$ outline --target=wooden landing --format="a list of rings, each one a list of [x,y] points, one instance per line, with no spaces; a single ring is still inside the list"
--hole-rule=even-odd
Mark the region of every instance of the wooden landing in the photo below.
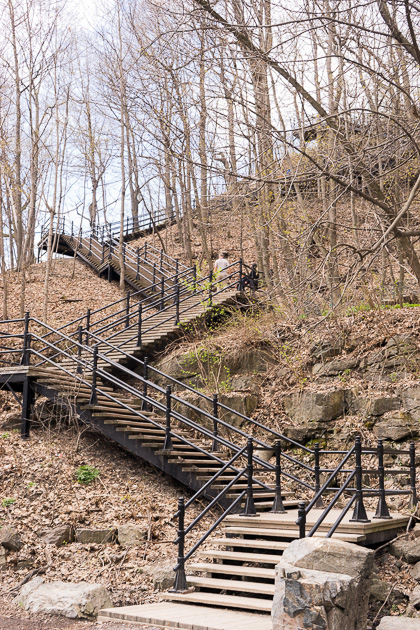
[[[116,608],[104,609],[99,612],[98,623],[109,621],[136,624],[140,626],[152,625],[158,628],[169,629],[176,628],[184,630],[272,630],[271,616],[221,609],[216,609],[204,606],[189,605],[166,602],[161,603],[131,606]]]

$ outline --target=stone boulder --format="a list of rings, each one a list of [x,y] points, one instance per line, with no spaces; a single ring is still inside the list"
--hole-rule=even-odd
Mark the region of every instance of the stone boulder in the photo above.
[[[17,598],[13,601],[18,605],[34,613],[43,613],[63,616],[74,619],[81,618],[90,618],[96,616],[101,608],[108,608],[113,605],[108,592],[101,584],[90,584],[85,582],[77,583],[68,583],[59,581],[46,583],[43,578],[36,577],[23,586]]]
[[[137,545],[141,543],[147,539],[148,531],[146,528],[131,524],[126,524],[118,526],[118,541],[120,545],[125,546],[133,546]]]
[[[174,408],[185,414],[193,421],[209,429],[213,430],[213,421],[199,411],[201,409],[211,415],[213,414],[213,403],[192,392],[184,392],[181,397],[192,405],[197,408],[197,411],[179,403],[175,403]],[[219,394],[219,402],[248,418],[255,410],[258,404],[258,398],[257,394],[241,391],[239,392],[231,392],[227,394]],[[219,418],[235,427],[240,428],[246,421],[236,414],[223,409],[219,407]],[[220,433],[223,435],[224,428],[220,426]]]
[[[419,435],[418,422],[415,422],[411,414],[400,412],[391,412],[385,414],[380,421],[376,423],[373,430],[376,436],[381,439],[393,441],[400,441],[411,437],[415,437]]]
[[[165,591],[173,587],[175,577],[175,573],[173,569],[177,561],[173,560],[171,564],[167,563],[156,565],[151,568],[150,573],[153,582],[153,586],[154,590]]]
[[[410,603],[413,607],[416,610],[420,610],[420,586],[416,586],[410,595]]]
[[[418,562],[413,566],[411,567],[409,571],[412,578],[419,582],[420,582],[420,562]]]
[[[420,420],[420,386],[415,386],[405,389],[400,393],[404,408],[408,410],[410,414],[414,421],[419,422]]]
[[[401,407],[401,400],[397,397],[380,397],[373,399],[369,400],[366,411],[367,415],[374,416],[381,416],[389,412],[396,411]]]
[[[0,544],[5,549],[9,551],[16,552],[21,550],[24,544],[21,538],[19,531],[15,527],[11,526],[3,526],[0,530]]]
[[[382,603],[386,601],[390,596],[390,603],[394,603],[398,601],[402,601],[406,598],[404,592],[394,586],[394,588],[388,583],[378,578],[374,578],[371,580],[370,591],[370,599],[374,602]]]
[[[1,546],[0,547],[0,570],[2,570],[6,568],[7,564],[7,560],[6,553],[5,549]]]
[[[397,558],[401,559],[410,564],[414,564],[420,561],[420,539],[418,538],[413,540],[407,539],[403,539],[395,540],[390,546],[389,550],[391,554]]]
[[[338,355],[343,351],[344,347],[344,339],[334,339],[336,340],[325,342],[320,342],[315,344],[310,350],[311,355],[315,361],[324,361],[329,358],[334,357]]]
[[[115,542],[117,537],[117,532],[116,528],[102,529],[95,529],[79,528],[76,529],[75,538],[76,542],[84,544],[89,544],[93,543],[100,544]]]
[[[390,617],[383,617],[381,621],[377,627],[377,630],[419,630],[420,626],[420,621],[417,619],[411,619],[407,617],[398,616],[394,616]]]
[[[290,418],[298,423],[323,422],[329,422],[344,414],[346,410],[345,394],[345,390],[341,389],[337,389],[324,392],[313,392],[309,391],[297,392],[285,397],[284,401],[285,411]]]
[[[21,424],[21,412],[15,411],[3,415],[0,421],[0,429],[10,429],[19,428]]]
[[[74,541],[74,533],[73,528],[69,525],[62,525],[51,529],[44,530],[40,530],[37,534],[40,538],[45,544],[51,544],[56,546],[61,547]]]
[[[345,357],[343,358],[338,358],[325,364],[323,363],[317,363],[313,366],[312,371],[313,375],[324,376],[335,376],[339,374],[348,373],[348,372],[357,368],[359,364],[359,359],[356,357]]]
[[[273,630],[299,630],[306,628],[313,630],[366,630],[369,595],[369,580],[373,565],[373,552],[349,543],[330,539],[306,538],[293,541],[286,550],[276,568],[275,592],[272,610]]]

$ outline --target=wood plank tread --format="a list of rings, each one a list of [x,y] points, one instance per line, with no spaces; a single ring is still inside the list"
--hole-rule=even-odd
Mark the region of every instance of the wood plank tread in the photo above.
[[[217,593],[210,593],[194,592],[185,594],[173,593],[165,593],[164,598],[173,601],[199,603],[220,607],[230,607],[244,609],[249,609],[255,611],[271,612],[272,601],[248,597],[238,597],[230,595],[224,595]]]
[[[234,580],[206,577],[187,576],[187,583],[197,587],[203,587],[213,589],[217,589],[229,591],[233,591],[246,592],[260,594],[274,595],[274,584],[269,584],[254,582],[250,582],[239,580]]]

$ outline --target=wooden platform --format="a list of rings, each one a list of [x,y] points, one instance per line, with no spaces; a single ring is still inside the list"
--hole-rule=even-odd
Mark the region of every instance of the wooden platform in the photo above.
[[[136,624],[140,626],[149,625],[169,629],[176,628],[186,630],[272,630],[271,616],[221,609],[216,609],[204,606],[187,605],[167,602],[160,603],[131,606],[100,610],[98,617],[98,622],[105,622],[109,621]]]

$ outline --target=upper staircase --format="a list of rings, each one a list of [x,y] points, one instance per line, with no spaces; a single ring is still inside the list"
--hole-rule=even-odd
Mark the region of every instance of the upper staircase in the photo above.
[[[236,306],[243,297],[241,260],[229,265],[227,278],[221,284],[212,275],[203,279],[175,264],[173,275],[163,262],[159,272],[145,251],[137,258],[133,279],[141,289],[56,329],[27,314],[23,320],[3,321],[0,379],[3,388],[22,393],[22,438],[30,435],[31,405],[38,394],[76,412],[80,419],[186,486],[193,495],[187,502],[181,497],[178,512],[178,559],[174,589],[165,598],[178,602],[270,612],[272,602],[275,564],[291,540],[304,536],[333,536],[360,544],[376,544],[392,538],[400,527],[406,526],[410,517],[389,513],[386,500],[389,495],[408,495],[413,506],[417,504],[414,442],[407,451],[385,448],[381,440],[375,448],[363,447],[359,437],[349,451],[332,451],[303,445],[221,403],[216,395],[208,396],[154,368],[148,361],[155,351],[180,334],[182,327],[220,306]],[[118,270],[119,261],[110,240],[60,234],[60,243],[101,273],[105,263]],[[198,527],[213,509],[220,514],[204,535],[187,550],[190,533]],[[189,506],[204,499],[208,502],[199,516],[187,524]],[[396,455],[403,463],[385,473],[384,454]],[[410,485],[404,489],[394,482],[399,475],[406,475],[409,465]],[[238,422],[226,422],[222,417],[225,412],[237,417]],[[16,323],[23,325],[22,334],[10,330]]]

